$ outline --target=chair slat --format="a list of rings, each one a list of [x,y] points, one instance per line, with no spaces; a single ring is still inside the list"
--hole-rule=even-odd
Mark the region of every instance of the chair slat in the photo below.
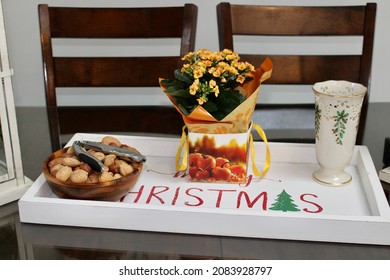
[[[173,78],[173,72],[178,66],[179,57],[87,57],[54,57],[54,63],[55,75],[56,79],[55,82],[57,87],[159,87],[158,78]]]
[[[184,123],[181,117],[179,117],[177,111],[171,106],[113,106],[109,107],[103,106],[92,107],[70,106],[58,108],[58,115],[61,126],[61,134],[72,134],[78,131],[91,133],[106,132],[112,131],[129,133],[134,132],[160,133],[164,130],[164,134],[176,135],[180,135]],[[106,127],[106,131],[102,130]],[[155,121],[157,117],[158,122]]]
[[[253,6],[231,5],[231,14],[234,19],[232,27],[234,34],[245,35],[261,35],[301,36],[304,35],[308,36],[321,35],[363,35],[364,28],[365,6],[338,7],[333,6],[325,7],[315,7],[281,6],[276,8],[269,6]]]
[[[51,7],[49,11],[51,21],[50,26],[52,37],[61,38],[149,38],[154,37],[158,38],[167,37],[175,37],[179,38],[182,36],[183,14],[184,7],[138,8],[79,8]]]
[[[291,85],[306,84],[311,85],[319,81],[330,80],[341,80],[358,81],[360,78],[359,68],[360,70],[361,57],[357,55],[316,56],[310,55],[303,56],[273,55],[267,56],[270,58],[275,66],[271,78],[264,83],[269,84],[293,84]],[[241,59],[244,61],[248,61],[254,65],[259,66],[266,56],[240,54]]]

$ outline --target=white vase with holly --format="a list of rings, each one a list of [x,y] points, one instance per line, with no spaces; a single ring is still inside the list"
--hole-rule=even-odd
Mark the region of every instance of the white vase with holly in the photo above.
[[[315,99],[315,147],[317,160],[321,168],[313,173],[313,178],[318,182],[325,185],[334,186],[341,186],[349,183],[352,179],[351,175],[344,170],[349,163],[352,157],[355,145],[362,105],[367,88],[361,84],[345,81],[339,81],[331,80],[317,83],[313,87]]]

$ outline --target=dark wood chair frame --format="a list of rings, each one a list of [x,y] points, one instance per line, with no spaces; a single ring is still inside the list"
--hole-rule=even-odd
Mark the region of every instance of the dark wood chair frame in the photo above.
[[[340,55],[268,55],[263,53],[251,54],[240,54],[240,58],[259,66],[265,56],[269,56],[273,62],[274,66],[272,77],[265,83],[272,84],[303,85],[312,85],[316,82],[328,80],[345,80],[360,83],[369,88],[371,71],[377,3],[370,3],[366,5],[346,6],[316,6],[311,7],[303,6],[271,6],[237,5],[224,2],[217,5],[218,30],[219,34],[219,46],[221,50],[226,48],[234,50],[234,36],[239,35],[262,36],[363,36],[362,54]],[[369,97],[368,93],[364,99],[357,139],[357,144],[362,144]],[[256,109],[263,109],[266,105],[258,105]],[[308,104],[302,106],[307,108]]]
[[[180,135],[183,122],[180,116],[172,106],[117,106],[113,107],[101,106],[97,107],[83,106],[61,106],[57,104],[56,88],[61,87],[159,87],[158,78],[169,78],[173,76],[173,71],[182,65],[181,57],[190,51],[194,51],[197,19],[197,6],[192,4],[186,4],[180,7],[116,8],[92,8],[50,7],[45,4],[38,5],[46,99],[49,121],[49,126],[53,151],[62,147],[61,135],[79,132],[142,132],[172,134]],[[110,39],[121,38],[180,38],[180,53],[176,56],[122,57],[53,57],[53,38],[106,38]]]

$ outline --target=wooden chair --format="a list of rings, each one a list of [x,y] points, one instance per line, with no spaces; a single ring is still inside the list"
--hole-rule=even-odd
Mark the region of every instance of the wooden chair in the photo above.
[[[51,7],[42,3],[39,7],[39,16],[46,99],[53,152],[62,146],[61,135],[79,132],[140,132],[174,134],[180,135],[183,123],[181,117],[172,106],[135,106],[127,105],[110,107],[102,105],[97,107],[87,106],[62,106],[57,103],[57,88],[91,88],[142,87],[159,87],[158,77],[171,78],[175,69],[181,66],[181,57],[190,51],[194,51],[197,19],[197,6],[190,4],[178,7],[124,8],[91,8]],[[153,56],[109,57],[53,56],[53,39],[74,39],[112,39],[155,38],[163,39],[174,38],[180,40],[179,53],[175,56],[163,56],[159,54]],[[111,91],[107,89],[107,99]]]
[[[240,35],[253,36],[281,36],[285,38],[291,38],[299,36],[358,36],[362,38],[361,53],[327,55],[307,54],[309,55],[271,54],[263,53],[261,44],[256,48],[259,52],[255,54],[242,54],[239,50],[235,49],[239,54],[241,58],[259,66],[265,56],[270,56],[274,66],[272,76],[266,83],[281,85],[312,85],[317,82],[328,80],[346,80],[363,84],[369,89],[371,69],[376,11],[376,3],[357,6],[329,6],[325,7],[289,6],[273,6],[235,5],[228,3],[219,3],[217,7],[217,11],[219,38],[219,45],[221,49],[234,49],[234,43]],[[358,133],[357,143],[362,144],[368,101],[368,94],[364,101]],[[272,105],[280,110],[283,105]],[[258,105],[257,109],[262,109],[267,106]],[[311,106],[314,111],[314,105],[301,105],[305,107]],[[308,88],[308,93],[312,94],[311,88]],[[289,104],[290,109],[296,105]]]

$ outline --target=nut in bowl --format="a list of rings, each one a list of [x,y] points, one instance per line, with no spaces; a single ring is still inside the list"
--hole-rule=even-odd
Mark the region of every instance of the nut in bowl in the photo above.
[[[128,151],[130,155],[142,156],[137,150],[132,147],[122,144],[116,138],[109,136],[105,136],[100,143],[95,142],[88,142],[89,146],[85,149],[81,144],[81,154],[75,152],[74,146],[56,151],[45,159],[42,167],[45,178],[53,192],[61,198],[109,201],[117,201],[127,193],[136,183],[141,173],[143,166],[143,161],[134,160],[131,158],[126,158],[119,152]],[[103,169],[96,172],[89,162],[91,159],[99,162]],[[96,148],[91,144],[96,143]]]

